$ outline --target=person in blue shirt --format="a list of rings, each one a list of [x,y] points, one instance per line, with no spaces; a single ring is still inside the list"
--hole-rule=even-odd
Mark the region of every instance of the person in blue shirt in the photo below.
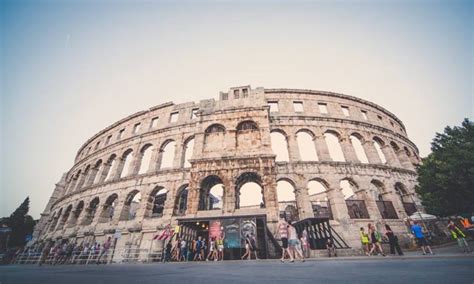
[[[411,224],[411,231],[412,233],[415,237],[417,241],[418,246],[422,249],[423,253],[423,255],[426,255],[427,250],[430,254],[434,254],[431,249],[422,231],[422,227],[415,221],[414,220]]]

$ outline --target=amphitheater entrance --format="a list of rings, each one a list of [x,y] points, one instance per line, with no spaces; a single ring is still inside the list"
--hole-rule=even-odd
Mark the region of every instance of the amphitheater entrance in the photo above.
[[[266,215],[258,215],[254,216],[239,216],[192,219],[179,219],[178,222],[180,229],[178,236],[190,243],[200,237],[205,240],[207,248],[206,247],[205,256],[209,253],[209,244],[212,239],[217,240],[221,239],[223,244],[224,260],[239,260],[245,252],[245,243],[246,237],[254,235],[257,243],[257,253],[259,258],[269,258],[268,254],[266,222]],[[190,258],[194,258],[194,253],[191,253]]]

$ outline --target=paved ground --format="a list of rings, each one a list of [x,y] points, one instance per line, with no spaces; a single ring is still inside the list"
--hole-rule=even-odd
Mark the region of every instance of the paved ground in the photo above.
[[[324,259],[293,263],[281,263],[275,260],[255,261],[238,261],[187,263],[145,264],[126,264],[75,266],[46,266],[40,267],[29,265],[13,265],[0,267],[0,284],[57,283],[78,284],[113,283],[111,284],[131,283],[204,283],[208,284],[219,283],[229,284],[234,283],[383,283],[446,283],[454,284],[461,283],[474,284],[474,254],[468,255],[456,254],[458,255],[438,255],[433,257],[411,256],[403,258],[395,257],[387,257]]]

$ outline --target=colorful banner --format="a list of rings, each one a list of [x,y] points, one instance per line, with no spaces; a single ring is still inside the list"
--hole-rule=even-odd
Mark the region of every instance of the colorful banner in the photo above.
[[[248,235],[249,237],[253,234],[257,239],[257,231],[256,222],[256,218],[243,218],[239,221],[241,221],[240,232],[241,239],[242,241],[242,245],[245,245],[245,240]]]
[[[214,238],[212,237],[216,238],[216,239],[221,237],[222,231],[222,227],[221,220],[211,220],[209,224],[209,239]]]
[[[240,248],[241,246],[240,229],[240,224],[239,219],[223,219],[222,221],[222,225],[224,229],[225,236],[224,241],[224,247],[227,248]]]

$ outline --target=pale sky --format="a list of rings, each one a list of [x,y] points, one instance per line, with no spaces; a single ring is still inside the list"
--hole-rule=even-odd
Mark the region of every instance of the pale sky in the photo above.
[[[9,215],[28,195],[31,200],[31,215],[38,218],[61,175],[70,169],[77,150],[88,138],[109,125],[133,113],[167,101],[178,103],[218,97],[218,91],[226,91],[229,87],[249,84],[253,87],[314,89],[345,93],[377,103],[394,113],[405,123],[409,137],[419,148],[422,156],[428,155],[431,139],[447,125],[459,125],[465,116],[473,118],[473,1],[225,1],[204,2],[184,1],[179,3],[152,1],[0,1],[0,52],[1,136],[0,217]]]

